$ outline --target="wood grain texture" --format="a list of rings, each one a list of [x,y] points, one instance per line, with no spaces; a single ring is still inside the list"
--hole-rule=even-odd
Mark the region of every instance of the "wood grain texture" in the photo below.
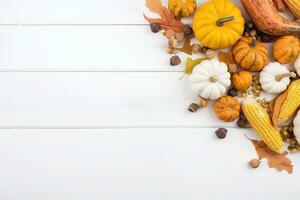
[[[172,67],[169,64],[170,55],[165,52],[165,48],[167,45],[167,40],[160,34],[155,35],[150,32],[148,26],[106,26],[8,26],[0,26],[0,41],[1,45],[0,52],[0,71],[86,71],[175,71],[182,70],[184,66]]]
[[[258,169],[253,170],[248,167],[247,162],[256,156],[254,148],[244,135],[245,131],[238,129],[230,129],[227,138],[223,140],[218,140],[213,133],[215,129],[137,129],[105,130],[0,130],[0,156],[1,160],[0,171],[0,191],[2,199],[9,200],[21,199],[26,200],[42,199],[47,200],[64,200],[68,199],[77,200],[97,200],[101,199],[118,200],[122,199],[135,200],[165,199],[180,200],[187,199],[191,200],[208,199],[212,200],[227,199],[239,200],[244,199],[264,199],[281,200],[289,196],[289,200],[298,200],[300,196],[297,192],[298,187],[299,171],[297,166],[293,175],[289,175],[285,172],[280,173],[273,169],[269,169],[264,161]],[[298,166],[299,161],[299,155],[290,155],[291,160]],[[247,131],[248,137],[256,137],[251,132]],[[288,182],[288,186],[282,185]]]
[[[149,12],[145,6],[145,0],[132,0],[128,1],[120,0],[109,1],[97,0],[34,0],[0,0],[0,24],[146,24],[142,14],[143,12],[154,17],[156,16]],[[242,8],[240,0],[233,0],[237,5]],[[198,0],[198,5],[206,1],[204,0]],[[167,0],[162,0],[163,4],[167,6]],[[191,18],[185,21],[191,22]]]
[[[179,80],[183,73],[172,73],[108,72],[104,73],[60,72],[54,72],[50,73],[44,72],[2,72],[0,75],[1,84],[0,85],[0,111],[0,128],[82,128],[131,127],[235,127],[235,123],[226,123],[216,120],[211,107],[203,109],[197,113],[188,113],[187,106],[196,100],[195,96],[191,93],[188,79]]]
[[[177,66],[170,66],[170,55],[164,50],[167,46],[167,40],[160,34],[152,34],[147,25],[135,26],[126,26],[122,25],[118,26],[102,25],[104,26],[0,26],[0,71],[135,71],[155,71],[166,72],[183,71],[185,60],[187,55],[183,53],[178,53],[182,60],[181,64]],[[193,54],[193,58],[203,57],[203,54]],[[198,43],[195,39],[192,43]],[[268,46],[271,52],[271,45]]]

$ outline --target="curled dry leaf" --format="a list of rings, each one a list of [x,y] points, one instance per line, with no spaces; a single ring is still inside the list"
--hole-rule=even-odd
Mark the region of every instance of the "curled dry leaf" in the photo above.
[[[260,160],[264,158],[266,158],[268,163],[268,165],[270,168],[274,168],[280,171],[285,170],[290,174],[293,172],[293,166],[291,160],[287,157],[288,153],[285,151],[282,153],[278,153],[274,152],[262,141],[254,140],[250,139],[256,150],[256,152]]]
[[[279,116],[280,109],[283,103],[286,98],[288,92],[286,89],[286,91],[280,94],[272,104],[270,104],[271,107],[273,103],[273,108],[269,109],[272,110],[272,121],[274,126],[277,127],[278,127],[278,114]]]
[[[184,26],[180,21],[180,20],[175,17],[167,8],[162,5],[161,0],[146,0],[146,5],[150,11],[151,11],[159,15],[161,17],[159,18],[151,18],[147,17],[144,13],[144,17],[150,24],[155,23],[157,23],[161,25],[162,29],[167,30],[171,29],[172,30],[176,32],[182,32]]]
[[[190,58],[187,58],[185,66],[185,73],[187,74],[191,74],[195,66],[199,64],[203,61],[207,59],[205,58],[198,58],[194,60]]]
[[[184,43],[183,47],[181,48],[175,48],[179,51],[181,51],[189,55],[192,55],[192,46],[190,45],[191,39],[189,38],[187,38]]]

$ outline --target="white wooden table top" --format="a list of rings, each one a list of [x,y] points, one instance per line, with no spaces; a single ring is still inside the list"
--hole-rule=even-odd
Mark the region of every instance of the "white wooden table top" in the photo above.
[[[249,160],[256,157],[255,150],[244,134],[254,138],[258,137],[250,130],[237,129],[234,123],[226,123],[216,120],[212,111],[208,108],[194,114],[188,113],[186,106],[194,100],[187,79],[179,80],[182,74],[183,66],[169,67],[169,55],[164,52],[165,41],[160,34],[151,34],[142,14],[144,12],[151,15],[146,8],[143,0],[117,0],[111,1],[95,0],[0,0],[0,175],[0,200],[164,200],[235,199],[265,199],[280,200],[287,197],[291,200],[299,199],[300,158],[298,154],[289,156],[295,165],[293,176],[268,168],[265,160],[259,169],[253,170],[246,165]],[[227,127],[229,131],[227,138],[221,141],[216,139],[214,132],[217,127]],[[239,7],[241,7],[239,0],[235,0]]]

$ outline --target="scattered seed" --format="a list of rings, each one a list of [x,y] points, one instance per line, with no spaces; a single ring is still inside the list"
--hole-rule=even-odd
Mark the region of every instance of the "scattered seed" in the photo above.
[[[200,108],[207,107],[208,103],[209,102],[205,99],[201,97],[200,98],[198,105]]]
[[[249,165],[253,168],[258,168],[260,164],[260,161],[257,159],[253,159],[249,161]]]
[[[172,56],[170,59],[170,65],[175,66],[180,64],[181,62],[181,58],[180,60],[179,56],[175,55],[176,56]]]
[[[184,25],[183,32],[186,38],[187,37],[191,38],[195,35],[194,34],[193,30],[190,25]]]
[[[236,97],[237,95],[237,90],[234,88],[230,88],[227,93],[229,96]]]
[[[215,56],[215,51],[211,49],[208,49],[205,53],[206,58],[209,59],[213,59]]]
[[[224,139],[226,136],[228,131],[226,130],[228,129],[223,128],[219,128],[219,129],[215,131],[216,136],[220,139]]]
[[[253,22],[249,21],[246,23],[247,28],[249,29],[253,29],[254,27],[254,26]]]
[[[257,33],[255,29],[254,29],[250,31],[249,34],[250,37],[256,37],[257,35]]]
[[[248,32],[244,32],[243,35],[245,37],[249,37],[249,33]]]
[[[151,23],[150,26],[151,30],[153,33],[157,33],[157,32],[161,31],[161,25],[158,23]]]
[[[201,48],[202,48],[200,44],[193,44],[192,47],[192,52],[195,53],[200,53],[201,52]]]
[[[194,103],[193,103],[189,105],[188,110],[193,113],[195,112],[200,108],[198,104]]]

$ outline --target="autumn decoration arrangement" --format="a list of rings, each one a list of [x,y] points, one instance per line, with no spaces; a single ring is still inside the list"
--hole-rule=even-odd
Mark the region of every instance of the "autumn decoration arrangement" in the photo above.
[[[300,152],[300,92],[300,19],[300,1],[290,0],[240,0],[248,15],[244,16],[239,8],[230,0],[208,0],[200,3],[195,0],[168,0],[168,6],[163,6],[161,0],[146,0],[146,5],[149,10],[160,17],[153,18],[143,15],[150,24],[152,33],[162,32],[167,41],[166,51],[170,55],[170,65],[174,66],[183,63],[177,52],[184,52],[186,56],[184,72],[189,76],[191,89],[198,98],[198,102],[191,103],[188,107],[189,112],[195,112],[209,106],[208,101],[212,102],[212,109],[217,119],[227,122],[236,122],[238,128],[253,128],[262,141],[250,139],[258,155],[258,159],[252,159],[248,164],[256,169],[263,158],[267,159],[269,167],[274,168],[292,173],[293,169],[292,163],[287,156],[289,152],[284,150],[284,143],[288,143],[288,150],[292,153]],[[228,130],[220,127],[215,133],[218,138],[225,139]],[[181,19],[187,17],[193,20],[191,24],[184,24]],[[283,17],[282,11],[294,17]],[[251,21],[245,21],[248,16]]]

